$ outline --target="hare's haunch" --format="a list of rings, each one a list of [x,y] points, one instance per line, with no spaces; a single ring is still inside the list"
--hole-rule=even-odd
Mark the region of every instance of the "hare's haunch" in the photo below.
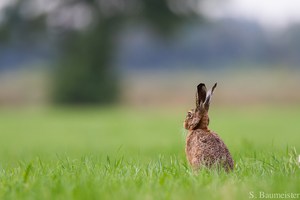
[[[233,160],[228,149],[224,143],[218,135],[208,129],[209,120],[208,113],[209,108],[212,95],[217,84],[214,85],[211,90],[207,91],[205,84],[201,83],[197,86],[196,101],[196,108],[189,111],[184,122],[184,127],[188,130],[188,134],[186,140],[186,155],[188,160],[190,164],[194,169],[198,169],[202,166],[205,166],[209,168],[215,166],[222,166],[227,171],[233,170]]]

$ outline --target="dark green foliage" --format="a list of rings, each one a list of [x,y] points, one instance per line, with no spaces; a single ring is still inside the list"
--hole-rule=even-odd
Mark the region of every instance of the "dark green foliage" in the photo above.
[[[117,71],[111,66],[111,62],[113,53],[113,37],[112,33],[115,26],[114,22],[112,20],[108,20],[98,25],[93,31],[81,33],[73,33],[70,38],[66,39],[64,47],[64,56],[55,73],[54,81],[55,79],[54,96],[56,101],[62,103],[70,103],[83,104],[90,103],[111,103],[117,99],[118,95],[119,84]]]

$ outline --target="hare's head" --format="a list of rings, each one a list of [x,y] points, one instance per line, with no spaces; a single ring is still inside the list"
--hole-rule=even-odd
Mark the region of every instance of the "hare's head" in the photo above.
[[[200,83],[197,87],[196,98],[196,108],[189,111],[188,112],[186,118],[184,122],[184,128],[188,130],[201,129],[207,129],[209,122],[208,112],[211,99],[213,92],[217,85],[217,83],[215,83],[211,90],[207,91],[206,87],[204,83]]]

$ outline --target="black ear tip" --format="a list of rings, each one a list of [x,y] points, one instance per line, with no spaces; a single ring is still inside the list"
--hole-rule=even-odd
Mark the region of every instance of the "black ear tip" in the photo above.
[[[197,87],[199,89],[206,86],[205,85],[204,83],[200,83]]]
[[[212,94],[213,93],[217,85],[217,83],[215,83],[211,90]]]

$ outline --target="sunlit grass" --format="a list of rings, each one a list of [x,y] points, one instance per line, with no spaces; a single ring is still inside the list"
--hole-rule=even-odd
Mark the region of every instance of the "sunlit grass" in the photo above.
[[[297,124],[300,120],[300,111],[295,107],[278,107],[231,108],[212,108],[210,129],[216,131],[226,143],[235,161],[235,171],[228,174],[222,171],[212,170],[205,170],[195,173],[189,167],[184,156],[184,144],[185,132],[182,127],[182,121],[185,115],[185,109],[168,110],[164,109],[91,108],[82,109],[76,108],[29,110],[0,110],[0,199],[7,199],[249,199],[249,192],[253,191],[257,196],[260,191],[269,192],[287,192],[300,193],[300,165],[298,161],[300,134],[300,128]]]

